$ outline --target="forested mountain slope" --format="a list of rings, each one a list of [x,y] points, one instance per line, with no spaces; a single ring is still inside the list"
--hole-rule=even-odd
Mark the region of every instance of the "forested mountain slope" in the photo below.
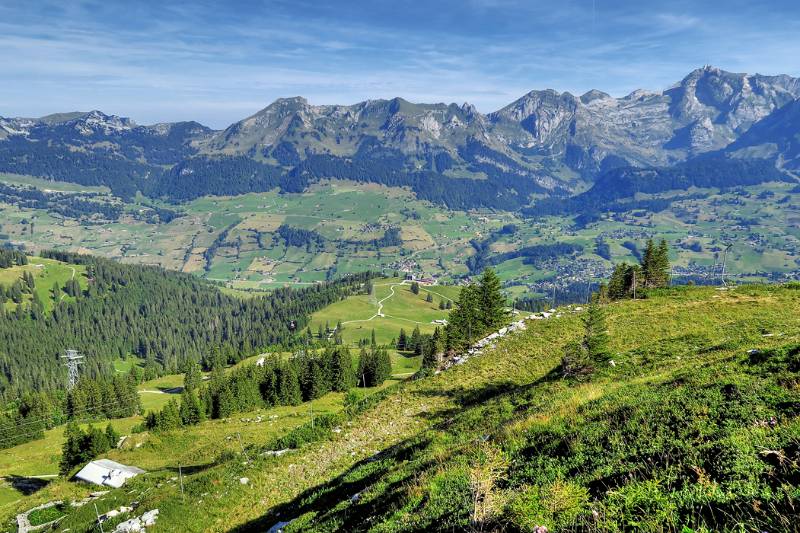
[[[32,300],[22,300],[7,311],[0,307],[0,397],[8,399],[26,391],[64,388],[66,372],[59,358],[67,348],[75,349],[87,356],[82,371],[88,377],[110,376],[112,359],[131,355],[141,358],[153,374],[178,371],[186,361],[201,361],[208,365],[214,357],[222,357],[224,363],[237,361],[269,346],[291,341],[295,331],[290,327],[303,328],[311,313],[358,290],[371,274],[353,275],[334,282],[317,284],[301,289],[278,289],[268,295],[243,299],[225,294],[217,287],[190,275],[167,271],[156,267],[125,265],[105,259],[61,252],[47,252],[42,255],[80,268],[82,282],[72,278],[65,286],[53,287],[52,296],[56,301],[48,313],[37,293]],[[70,299],[60,299],[62,292],[69,295]]]
[[[100,511],[136,499],[140,510],[160,509],[156,530],[264,531],[281,522],[287,531],[449,531],[462,529],[524,531],[548,531],[705,530],[789,531],[796,525],[800,479],[800,395],[796,386],[800,378],[800,290],[795,286],[746,286],[724,290],[712,288],[672,288],[648,293],[645,299],[620,301],[606,306],[609,356],[581,379],[564,379],[561,364],[566,346],[584,335],[583,312],[567,308],[545,320],[527,320],[527,330],[498,341],[496,347],[433,377],[403,384],[335,429],[318,423],[316,431],[304,428],[298,449],[279,456],[260,456],[263,449],[251,448],[243,456],[228,456],[183,475],[185,493],[167,481],[174,471],[151,472],[123,491],[115,491]],[[94,508],[73,510],[60,525],[83,532],[95,522]]]

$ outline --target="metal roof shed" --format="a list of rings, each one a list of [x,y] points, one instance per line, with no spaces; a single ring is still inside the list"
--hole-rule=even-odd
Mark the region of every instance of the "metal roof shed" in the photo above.
[[[100,485],[104,485],[116,488],[120,487],[129,479],[145,472],[145,471],[139,468],[125,465],[106,459],[101,459],[90,462],[86,465],[76,474],[76,478],[81,480]]]

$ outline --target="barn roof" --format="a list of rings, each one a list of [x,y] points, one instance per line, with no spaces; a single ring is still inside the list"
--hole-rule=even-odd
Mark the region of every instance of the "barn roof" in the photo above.
[[[76,474],[76,478],[81,480],[100,485],[105,485],[117,488],[123,485],[127,479],[129,479],[145,472],[144,470],[133,466],[124,465],[108,459],[102,459],[89,462]]]

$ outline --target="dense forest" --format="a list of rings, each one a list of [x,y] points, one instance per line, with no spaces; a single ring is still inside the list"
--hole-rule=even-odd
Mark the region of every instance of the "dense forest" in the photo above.
[[[87,356],[82,372],[89,377],[110,376],[112,360],[133,354],[145,361],[145,371],[153,375],[165,372],[175,372],[188,361],[208,361],[219,354],[231,363],[271,345],[291,342],[295,330],[304,326],[310,313],[359,290],[372,273],[360,274],[298,290],[279,289],[267,296],[239,299],[222,293],[215,287],[192,276],[168,271],[156,267],[125,265],[94,257],[58,252],[46,252],[42,256],[86,266],[88,288],[78,291],[76,302],[58,302],[51,313],[45,315],[35,303],[17,305],[14,311],[0,313],[0,398],[9,399],[31,389],[48,390],[62,388],[65,382],[65,371],[58,358],[66,348],[76,349]]]

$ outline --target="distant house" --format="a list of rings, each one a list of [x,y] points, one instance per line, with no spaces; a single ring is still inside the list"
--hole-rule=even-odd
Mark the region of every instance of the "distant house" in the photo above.
[[[90,462],[86,465],[76,474],[76,478],[81,480],[99,485],[104,485],[116,488],[120,487],[129,479],[145,472],[144,470],[136,467],[124,465],[108,459],[101,459]]]

